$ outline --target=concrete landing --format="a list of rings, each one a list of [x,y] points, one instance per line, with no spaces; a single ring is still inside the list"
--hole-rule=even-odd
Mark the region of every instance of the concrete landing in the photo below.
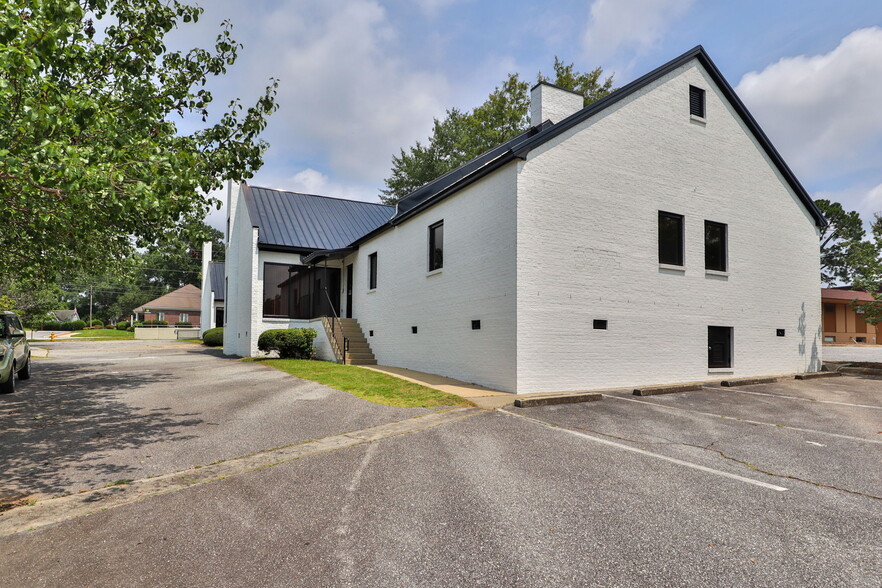
[[[485,387],[442,376],[404,368],[376,365],[363,365],[359,367],[380,372],[435,389],[462,397],[472,402],[478,407],[486,409],[494,409],[512,404],[516,398],[515,394],[493,390]]]

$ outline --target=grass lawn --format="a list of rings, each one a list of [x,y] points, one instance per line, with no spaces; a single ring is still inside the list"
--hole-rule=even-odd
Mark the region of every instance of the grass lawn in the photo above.
[[[93,329],[95,330],[81,331],[77,332],[70,337],[75,338],[92,338],[115,339],[134,339],[134,332],[123,331],[114,329]]]
[[[355,366],[343,365],[325,361],[285,359],[260,359],[254,360],[299,378],[314,381],[342,391],[350,393],[360,398],[383,405],[403,407],[473,406],[472,403],[458,396],[443,392],[391,376]]]

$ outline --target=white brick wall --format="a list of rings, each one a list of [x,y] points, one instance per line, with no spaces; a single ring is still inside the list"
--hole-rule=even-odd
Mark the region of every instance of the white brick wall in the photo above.
[[[518,175],[518,392],[556,391],[702,380],[719,375],[707,369],[707,325],[734,326],[734,376],[753,376],[818,370],[820,359],[820,309],[817,232],[812,219],[700,67],[693,62],[531,153]],[[659,270],[657,250],[657,210],[685,214],[685,273]],[[703,225],[705,219],[728,224],[729,278],[705,275]],[[707,89],[706,125],[689,119],[688,84]],[[609,330],[592,330],[592,319],[608,319]],[[776,328],[786,328],[785,338],[775,337]]]
[[[225,266],[227,286],[224,334],[224,353],[228,355],[248,356],[252,355],[252,320],[254,309],[254,301],[253,290],[257,281],[257,246],[258,231],[250,220],[241,189],[232,208],[231,226]],[[256,349],[256,339],[253,347]]]
[[[547,120],[556,123],[577,112],[583,108],[584,98],[580,95],[548,84],[540,83],[533,87],[531,91],[531,124],[538,125]]]
[[[812,218],[695,60],[530,153],[527,161],[508,165],[364,244],[341,264],[341,303],[345,305],[345,264],[354,263],[353,309],[379,362],[439,374],[518,393],[602,388],[814,371],[820,367],[820,307],[818,233]],[[297,263],[295,256],[256,251],[257,234],[241,201],[235,210],[227,272],[230,282],[224,352],[254,356],[261,331],[298,322],[262,318],[262,264],[266,261]],[[658,265],[657,216],[659,209],[685,215],[685,271],[662,270]],[[728,224],[729,276],[707,275],[704,266],[704,219]],[[707,326],[734,327],[734,365],[724,376],[707,368]],[[427,272],[427,226],[444,219],[444,269],[436,274]],[[689,119],[688,84],[707,89],[706,122]],[[368,255],[378,252],[378,287],[368,292]],[[609,330],[592,330],[593,319],[608,319]],[[330,359],[327,338],[316,343]],[[472,319],[481,320],[482,330],[471,330]],[[776,337],[775,329],[786,329],[786,337]]]
[[[516,165],[511,164],[360,246],[354,268],[354,317],[358,319],[379,363],[439,374],[510,391],[515,390],[515,175]],[[428,273],[428,225],[444,220],[444,266],[440,273]],[[378,285],[374,292],[368,292],[368,254],[378,252]],[[481,320],[481,330],[471,330],[472,319]],[[411,326],[418,326],[418,334],[412,334]]]

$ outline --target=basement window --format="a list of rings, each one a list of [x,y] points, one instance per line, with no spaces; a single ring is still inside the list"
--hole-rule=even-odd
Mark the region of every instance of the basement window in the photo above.
[[[599,330],[607,330],[608,325],[608,321],[604,319],[597,319],[593,320],[593,328]]]
[[[706,114],[705,103],[705,90],[691,85],[689,87],[689,97],[690,115],[704,119]]]

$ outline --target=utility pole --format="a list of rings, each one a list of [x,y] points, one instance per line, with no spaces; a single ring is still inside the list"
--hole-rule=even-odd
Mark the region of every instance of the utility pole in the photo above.
[[[91,327],[92,325],[92,318],[93,296],[93,292],[94,286],[90,284],[90,295],[89,316],[89,324],[86,326]]]

